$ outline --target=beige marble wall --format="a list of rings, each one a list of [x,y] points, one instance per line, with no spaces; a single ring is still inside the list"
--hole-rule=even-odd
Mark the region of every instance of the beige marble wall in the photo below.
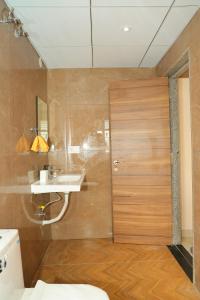
[[[24,273],[26,286],[30,285],[32,278],[38,267],[45,251],[47,247],[50,236],[50,227],[42,227],[33,223],[28,218],[27,211],[31,218],[36,219],[35,214],[35,203],[41,199],[34,197],[25,190],[28,184],[28,178],[27,173],[31,170],[38,170],[43,164],[47,162],[47,155],[40,155],[31,153],[21,154],[16,153],[15,147],[20,136],[24,133],[31,142],[34,136],[29,134],[29,128],[36,126],[36,96],[39,95],[42,99],[46,99],[46,69],[40,69],[38,63],[38,56],[26,38],[15,38],[13,32],[13,26],[0,24],[0,167],[0,228],[18,228],[20,232]],[[5,6],[2,0],[0,0],[0,11]]]
[[[193,216],[194,227],[194,256],[195,278],[196,284],[200,290],[200,183],[200,155],[199,157],[200,149],[200,136],[199,132],[200,124],[200,40],[199,36],[200,22],[200,10],[199,10],[184,31],[165,56],[161,61],[157,67],[157,75],[162,76],[168,74],[169,70],[176,65],[176,64],[182,56],[184,54],[188,51],[190,67],[189,73],[190,81],[191,114],[192,128],[192,145],[193,167],[193,210],[194,218]]]
[[[109,145],[106,142],[104,136],[105,132],[104,121],[109,119],[108,91],[109,83],[116,80],[137,79],[143,79],[155,76],[155,71],[152,69],[65,69],[61,70],[48,70],[48,98],[50,110],[50,136],[52,141],[56,146],[56,151],[49,153],[49,162],[65,171],[85,168],[87,173],[85,185],[80,193],[74,193],[71,195],[70,206],[62,221],[52,225],[52,233],[53,239],[72,239],[93,238],[112,237],[111,184],[110,159]],[[70,145],[75,146],[81,146],[81,152],[77,154],[69,154],[66,148]],[[58,213],[59,205],[55,204],[53,214]]]

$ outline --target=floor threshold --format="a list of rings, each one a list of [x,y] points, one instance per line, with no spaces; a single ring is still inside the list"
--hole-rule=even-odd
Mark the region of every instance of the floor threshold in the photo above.
[[[191,281],[193,282],[193,258],[189,252],[181,245],[172,245],[168,246],[169,249],[175,258],[186,274]]]

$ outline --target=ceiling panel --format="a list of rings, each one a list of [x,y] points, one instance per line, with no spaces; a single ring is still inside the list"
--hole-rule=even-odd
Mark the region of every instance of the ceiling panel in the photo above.
[[[94,56],[94,67],[137,67],[142,58],[144,54],[144,47],[142,46],[120,46],[114,47],[110,46],[104,47],[98,47],[94,46],[93,50]]]
[[[123,7],[128,6],[169,6],[172,4],[173,0],[92,0],[92,5],[95,6],[119,6]]]
[[[159,32],[153,43],[153,45],[172,45],[173,43],[177,38],[191,19],[198,9],[198,7],[190,6],[188,7],[176,7],[172,8],[165,22]]]
[[[160,8],[155,8],[128,7],[130,8],[122,7],[105,7],[98,7],[92,8],[93,22],[93,42],[95,46],[122,45],[145,45],[143,46],[149,45],[158,28],[164,17],[166,13],[168,8],[164,7]],[[128,32],[123,32],[123,27],[127,25],[127,26],[131,26],[132,30]]]
[[[174,6],[180,6],[195,5],[200,6],[200,0],[176,0],[174,4]]]
[[[52,7],[19,7],[15,10],[17,15],[21,20],[24,24],[25,30],[29,33],[30,37],[33,42],[35,46],[45,47],[66,46],[91,46],[90,9],[85,7],[78,8],[66,7],[62,8]]]
[[[92,8],[93,39],[94,67],[137,67],[140,63],[149,46],[151,46],[142,63],[141,67],[152,67],[156,65],[168,49],[178,37],[190,20],[200,6],[200,0],[176,0],[174,5],[161,28],[155,39],[153,39],[164,19],[173,1],[174,0],[91,0]],[[19,17],[24,24],[24,28],[29,34],[30,40],[49,68],[87,68],[92,67],[91,26],[90,13],[90,0],[6,0],[9,4],[15,8],[16,17]],[[126,32],[122,29],[127,25],[131,30]]]
[[[169,47],[170,46],[151,46],[151,47],[144,59],[141,65],[141,67],[155,67],[155,66],[161,59],[167,51]]]
[[[55,7],[64,6],[70,7],[70,6],[74,7],[89,6],[90,6],[90,0],[6,0],[6,1],[10,6],[17,7],[47,7],[51,6]]]
[[[89,47],[53,47],[49,48],[38,48],[38,50],[41,56],[45,58],[45,62],[47,65],[49,69],[54,68],[91,68],[92,66],[92,61],[91,48]]]

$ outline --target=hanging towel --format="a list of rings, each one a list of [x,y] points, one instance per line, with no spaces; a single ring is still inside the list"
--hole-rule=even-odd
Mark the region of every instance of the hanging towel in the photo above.
[[[47,143],[43,137],[41,136],[36,136],[34,140],[32,145],[31,150],[35,152],[47,152],[49,151],[49,147]]]
[[[30,145],[31,147],[30,143],[24,135],[22,135],[19,139],[16,145],[16,152],[21,153],[29,152],[30,150]]]
[[[44,282],[39,280],[36,285],[31,296],[30,300],[39,300],[37,299],[44,300],[77,300],[109,300],[109,298],[107,294],[101,289],[91,285],[83,284],[47,284]]]

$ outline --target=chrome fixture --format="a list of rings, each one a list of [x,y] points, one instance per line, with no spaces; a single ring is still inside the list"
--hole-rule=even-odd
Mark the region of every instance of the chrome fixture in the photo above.
[[[1,11],[0,22],[0,23],[7,24],[15,23],[16,21],[16,19],[14,15],[14,9],[9,9],[6,7]]]
[[[114,166],[116,166],[120,164],[120,161],[118,160],[114,160],[113,163]]]
[[[6,7],[1,11],[0,18],[0,24],[14,24],[14,35],[16,38],[23,37],[28,37],[28,33],[23,30],[23,25],[21,21],[15,17],[14,13],[14,9],[10,9]]]
[[[38,128],[34,127],[29,129],[30,132],[36,134],[34,135],[38,135]]]
[[[23,29],[23,25],[20,20],[16,20],[15,25],[14,34],[16,38],[23,37],[21,36],[27,37],[28,35]]]

